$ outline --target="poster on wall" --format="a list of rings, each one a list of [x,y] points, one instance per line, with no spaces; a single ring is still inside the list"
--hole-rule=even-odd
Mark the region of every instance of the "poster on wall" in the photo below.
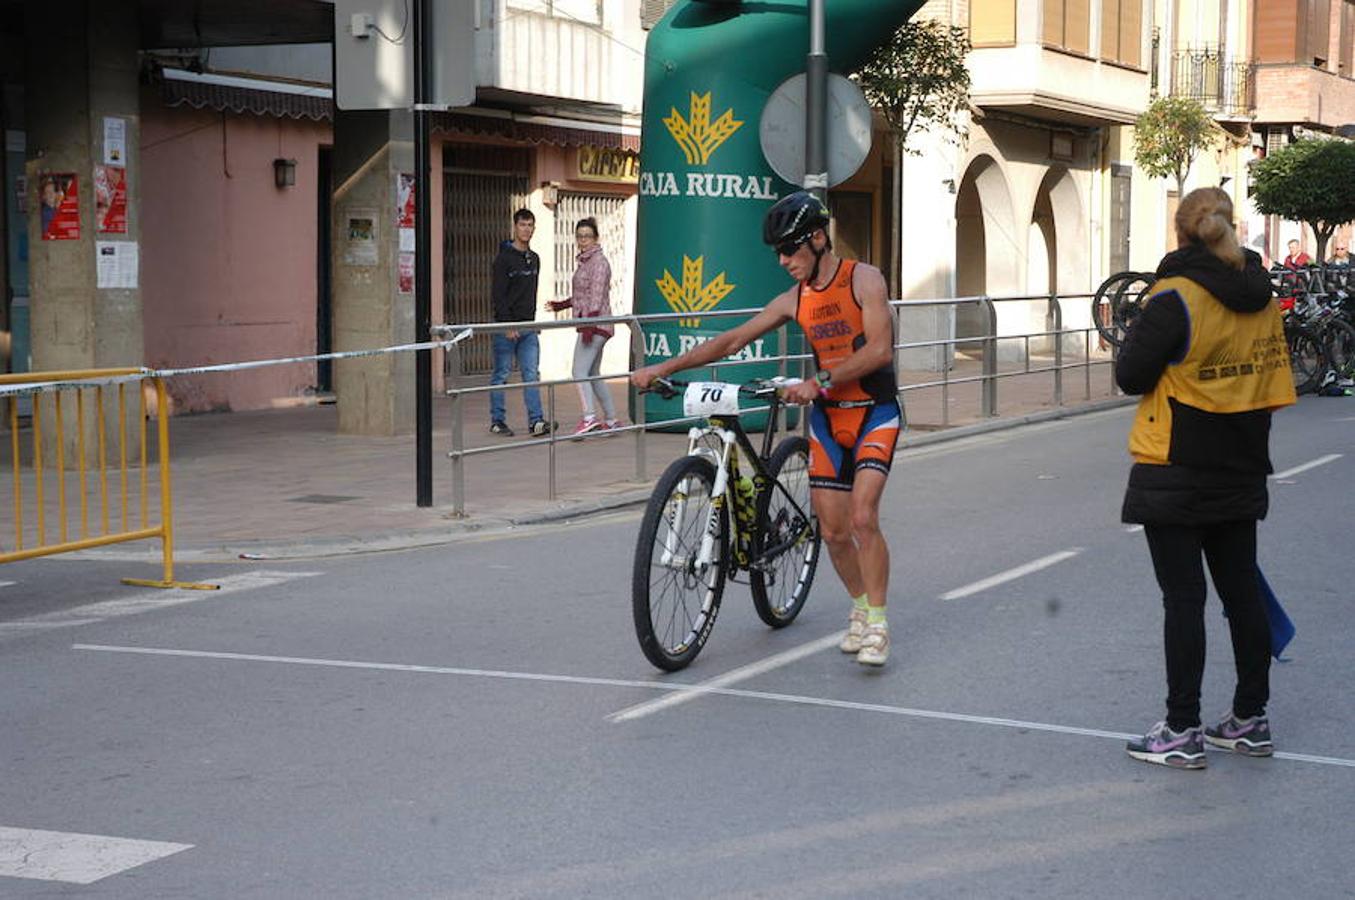
[[[103,162],[108,165],[124,166],[126,158],[126,120],[115,117],[104,117]]]
[[[138,283],[139,250],[137,242],[121,241],[96,241],[97,264],[96,269],[96,286],[100,289],[135,289]]]
[[[58,173],[46,172],[39,175],[40,219],[40,228],[43,241],[62,240],[79,240],[80,232],[77,176],[73,173]]]
[[[398,291],[402,294],[413,294],[415,287],[415,253],[401,252],[398,256]]]
[[[355,266],[376,266],[378,259],[378,232],[377,215],[375,210],[363,209],[352,209],[347,212],[343,219],[344,225],[345,245],[343,260],[346,265]]]
[[[97,232],[104,234],[127,234],[126,168],[120,166],[104,165],[96,165],[94,171],[94,190],[96,202],[95,218]]]
[[[413,174],[399,173],[398,180],[396,221],[398,228],[415,229],[415,180]]]

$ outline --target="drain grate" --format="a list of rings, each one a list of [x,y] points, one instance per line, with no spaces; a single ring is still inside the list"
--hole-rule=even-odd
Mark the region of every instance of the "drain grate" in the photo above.
[[[317,494],[310,494],[301,496],[289,498],[289,502],[294,502],[320,504],[337,504],[359,499],[359,497],[353,496]]]

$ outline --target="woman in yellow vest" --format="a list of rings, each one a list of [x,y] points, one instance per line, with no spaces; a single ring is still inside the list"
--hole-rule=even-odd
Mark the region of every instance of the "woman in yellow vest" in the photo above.
[[[1270,632],[1259,589],[1256,562],[1257,523],[1268,511],[1269,437],[1272,410],[1296,402],[1280,314],[1260,257],[1237,244],[1231,198],[1219,188],[1200,188],[1182,199],[1175,217],[1179,249],[1164,256],[1142,313],[1130,330],[1116,364],[1116,381],[1126,393],[1143,395],[1128,441],[1133,464],[1123,506],[1122,521],[1143,524],[1165,610],[1164,634],[1168,690],[1166,719],[1126,746],[1130,756],[1147,762],[1192,769],[1205,767],[1205,742],[1251,756],[1268,756],[1274,751],[1265,707],[1269,698]],[[1231,709],[1217,725],[1201,728],[1200,695],[1205,656],[1205,562],[1228,616],[1238,679]]]

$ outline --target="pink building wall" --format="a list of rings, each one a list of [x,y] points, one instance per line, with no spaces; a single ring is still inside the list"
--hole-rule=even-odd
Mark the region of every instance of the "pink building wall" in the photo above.
[[[149,95],[143,100],[141,130],[144,180],[141,192],[142,266],[146,364],[153,367],[177,367],[313,354],[316,348],[318,208],[318,150],[333,141],[328,123],[165,107]],[[169,384],[174,413],[267,408],[302,396],[317,381],[314,363],[172,379]],[[296,185],[283,189],[274,186],[274,158],[296,158]]]

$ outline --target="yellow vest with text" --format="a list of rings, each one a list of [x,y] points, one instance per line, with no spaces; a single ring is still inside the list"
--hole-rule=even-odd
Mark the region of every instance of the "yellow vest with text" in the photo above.
[[[1165,465],[1170,463],[1173,400],[1212,413],[1226,414],[1278,408],[1297,402],[1280,312],[1274,301],[1256,313],[1238,313],[1228,308],[1197,283],[1182,277],[1169,277],[1154,284],[1149,302],[1169,302],[1173,292],[1182,299],[1188,319],[1189,343],[1183,360],[1167,365],[1153,390],[1142,397],[1129,438],[1129,451],[1137,462]]]

